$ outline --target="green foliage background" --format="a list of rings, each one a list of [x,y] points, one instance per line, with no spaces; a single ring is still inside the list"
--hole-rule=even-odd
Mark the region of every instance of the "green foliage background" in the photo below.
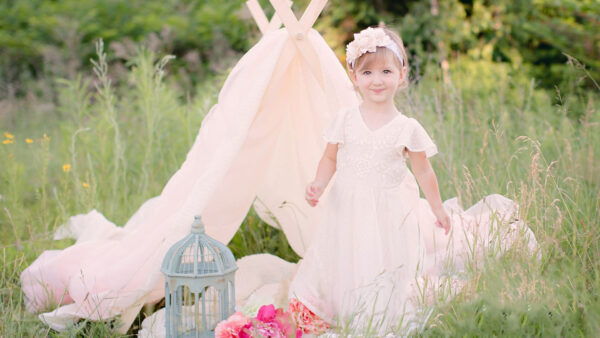
[[[315,26],[343,61],[345,45],[359,29],[382,22],[400,31],[411,54],[412,78],[411,88],[397,98],[402,111],[421,120],[440,146],[440,154],[431,160],[444,198],[457,196],[465,207],[496,191],[519,202],[521,217],[531,226],[540,244],[541,259],[533,258],[516,249],[500,257],[491,253],[481,265],[468,266],[464,286],[458,294],[441,295],[420,336],[597,336],[600,331],[600,141],[599,32],[600,4],[594,0],[469,1],[447,0],[372,1],[331,0]],[[240,0],[221,1],[5,0],[0,5],[0,232],[0,336],[116,336],[112,322],[79,322],[63,334],[54,332],[25,310],[18,275],[44,250],[66,248],[72,241],[51,241],[54,230],[71,216],[97,209],[117,224],[124,224],[142,202],[157,194],[184,160],[205,114],[214,103],[228,70],[261,36]],[[251,211],[229,245],[237,257],[268,251],[292,262],[298,259],[280,231],[267,226]],[[309,1],[297,0],[293,7],[299,15]],[[266,0],[259,1],[269,16],[273,13]],[[104,38],[104,49],[94,47],[98,38]],[[128,334],[140,328],[138,321]],[[153,311],[150,307],[138,319]]]
[[[541,0],[521,1],[499,0],[495,1],[463,0],[362,1],[358,0],[332,0],[330,4],[328,16],[319,23],[341,33],[348,42],[352,33],[366,26],[375,25],[380,21],[397,28],[408,48],[420,64],[430,61],[437,65],[443,60],[464,57],[510,63],[514,68],[536,78],[546,88],[571,82],[566,65],[567,57],[563,54],[569,54],[590,67],[593,79],[600,76],[600,2],[592,0]]]
[[[206,70],[211,60],[218,57],[214,48],[215,41],[225,42],[234,50],[246,50],[250,45],[248,38],[249,23],[239,15],[243,0],[230,0],[226,1],[212,0],[195,1],[191,0],[155,1],[137,0],[126,1],[118,0],[63,0],[59,1],[45,0],[9,0],[0,2],[0,78],[3,86],[13,85],[12,90],[18,95],[24,94],[30,89],[28,79],[46,76],[73,77],[80,69],[89,67],[89,60],[94,54],[94,42],[101,37],[106,43],[149,42],[157,51],[176,55],[181,58],[194,50],[196,59],[189,61],[176,61],[175,66],[188,68],[190,72]],[[120,52],[111,57],[124,59],[128,52],[113,44]],[[0,98],[10,94],[0,94]]]
[[[93,53],[93,42],[100,37],[117,52],[111,58],[125,60],[131,42],[148,42],[160,54],[172,54],[178,57],[169,67],[184,69],[180,76],[188,89],[208,73],[216,71],[210,65],[222,57],[226,50],[243,54],[259,36],[242,0],[171,0],[167,1],[121,0],[5,0],[0,5],[0,98],[25,95],[36,87],[39,94],[51,95],[50,90],[33,86],[29,80],[46,76],[73,77],[81,68],[86,68]],[[443,60],[464,57],[509,63],[515,69],[536,78],[545,88],[573,85],[567,69],[567,53],[588,66],[591,75],[574,84],[589,88],[600,75],[600,2],[593,0],[535,0],[521,1],[499,0],[418,0],[394,1],[330,0],[316,26],[342,59],[344,46],[352,38],[352,34],[367,26],[384,22],[400,32],[411,53],[419,75],[428,64],[439,65]],[[308,0],[297,0],[293,7],[299,15],[307,4]],[[269,17],[273,12],[267,0],[260,0]]]

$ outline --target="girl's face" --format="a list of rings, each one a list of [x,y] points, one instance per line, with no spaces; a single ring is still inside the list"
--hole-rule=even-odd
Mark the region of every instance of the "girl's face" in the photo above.
[[[379,57],[362,66],[351,73],[351,78],[361,93],[363,100],[373,103],[378,104],[393,102],[394,96],[402,80],[403,72],[394,61],[391,57]]]

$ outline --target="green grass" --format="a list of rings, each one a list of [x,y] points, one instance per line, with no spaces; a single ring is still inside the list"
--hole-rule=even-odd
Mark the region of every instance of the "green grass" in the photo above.
[[[600,91],[564,93],[542,91],[508,64],[461,60],[452,63],[447,74],[429,72],[406,93],[398,96],[398,104],[407,115],[416,117],[435,139],[441,152],[432,161],[444,200],[457,195],[465,208],[490,193],[500,193],[520,202],[520,215],[532,228],[540,244],[541,260],[531,258],[516,247],[497,259],[493,252],[481,264],[469,266],[465,287],[453,297],[440,296],[420,336],[597,336],[600,332],[600,228],[598,211],[600,207]],[[51,241],[52,232],[70,216],[96,208],[117,224],[123,224],[145,200],[158,194],[168,179],[180,166],[193,141],[204,115],[215,102],[225,75],[206,79],[191,96],[181,92],[164,71],[165,60],[143,49],[131,61],[127,71],[113,72],[104,65],[101,49],[94,69],[73,80],[57,80],[53,82],[61,94],[50,107],[34,100],[17,102],[18,117],[1,115],[2,139],[11,144],[0,144],[0,230],[3,235],[0,240],[0,336],[114,336],[109,323],[82,322],[69,331],[59,334],[50,330],[25,310],[19,284],[19,273],[44,250],[64,248],[73,241]],[[291,261],[298,260],[281,232],[265,225],[252,210],[229,245],[237,257],[260,252],[271,252]],[[574,75],[585,75],[580,67],[573,67]]]
[[[484,195],[494,192],[501,193],[519,202],[521,216],[533,230],[540,244],[541,260],[537,260],[516,249],[497,259],[493,251],[482,266],[473,268],[467,285],[453,300],[441,302],[435,307],[435,313],[422,334],[428,336],[597,336],[600,331],[600,302],[597,295],[600,290],[599,240],[600,176],[599,148],[600,142],[600,113],[598,109],[598,90],[584,96],[537,91],[531,82],[507,71],[508,65],[496,65],[481,61],[455,65],[450,69],[451,77],[431,88],[426,80],[411,93],[413,98],[408,107],[434,133],[442,153],[434,163],[443,196],[459,196],[464,206],[469,206]]]

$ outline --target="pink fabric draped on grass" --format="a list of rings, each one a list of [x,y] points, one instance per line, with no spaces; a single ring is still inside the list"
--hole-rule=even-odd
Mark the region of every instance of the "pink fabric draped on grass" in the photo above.
[[[269,212],[277,219],[293,249],[301,255],[305,252],[322,210],[310,208],[303,200],[304,185],[313,175],[325,144],[319,135],[333,118],[333,114],[343,106],[358,104],[358,98],[344,69],[320,34],[311,28],[305,38],[318,57],[318,69],[308,64],[291,39],[285,28],[267,34],[238,62],[229,75],[219,95],[217,104],[213,106],[203,121],[197,137],[182,166],[169,180],[160,195],[145,202],[123,227],[116,226],[96,211],[74,217],[58,233],[59,237],[75,236],[77,243],[63,250],[46,251],[22,273],[21,279],[27,310],[34,312],[48,310],[58,304],[58,309],[42,315],[42,319],[56,329],[62,329],[71,321],[80,318],[103,320],[120,315],[126,330],[144,304],[158,302],[164,295],[164,281],[159,269],[162,259],[170,246],[189,232],[194,215],[202,215],[208,235],[224,243],[229,243],[256,197],[260,200],[260,213],[266,217]]]

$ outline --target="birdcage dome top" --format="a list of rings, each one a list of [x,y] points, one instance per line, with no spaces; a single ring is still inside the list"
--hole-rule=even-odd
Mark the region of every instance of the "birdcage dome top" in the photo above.
[[[237,269],[234,256],[227,246],[212,238],[206,235],[200,216],[195,216],[192,228],[191,233],[181,240],[173,245],[168,251],[162,263],[161,270],[167,277],[213,276],[224,275],[232,272]]]

